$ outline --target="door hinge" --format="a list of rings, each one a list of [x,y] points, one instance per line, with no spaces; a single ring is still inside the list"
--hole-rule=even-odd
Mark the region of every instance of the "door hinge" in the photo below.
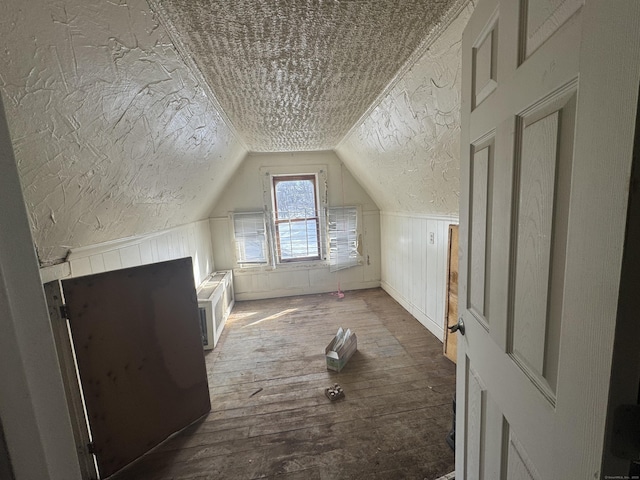
[[[96,454],[95,445],[93,442],[91,442],[87,444],[87,452],[92,455],[94,455]]]
[[[64,305],[60,305],[59,309],[61,317],[65,319],[69,319],[69,313],[68,308],[66,304],[62,304]]]

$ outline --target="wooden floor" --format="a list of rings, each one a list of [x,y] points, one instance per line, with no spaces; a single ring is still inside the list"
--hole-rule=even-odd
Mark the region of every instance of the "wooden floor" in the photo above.
[[[325,294],[236,303],[217,347],[206,355],[212,406],[212,411],[206,418],[171,438],[131,466],[112,477],[117,480],[204,479],[252,479],[256,478],[291,479],[406,479],[433,480],[454,470],[454,455],[444,440],[452,421],[452,400],[455,390],[455,366],[442,355],[442,344],[380,288],[347,293],[344,299]],[[358,350],[340,373],[327,371],[323,351],[340,325],[357,333]],[[346,398],[332,402],[324,396],[324,389],[336,383],[343,387]]]

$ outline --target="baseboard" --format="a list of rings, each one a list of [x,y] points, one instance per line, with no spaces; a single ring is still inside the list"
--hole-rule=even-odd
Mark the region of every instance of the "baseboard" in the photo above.
[[[311,288],[289,289],[284,289],[256,292],[244,292],[240,293],[236,291],[235,296],[236,301],[256,300],[301,295],[329,293],[335,292],[335,285],[331,287],[323,285]],[[352,284],[341,284],[341,290],[344,291],[377,288],[381,286],[380,281],[371,281],[369,282],[360,282]]]
[[[380,286],[395,300],[413,316],[439,340],[442,342],[444,337],[444,330],[443,326],[440,326],[403,296],[401,293],[386,282],[382,281]]]

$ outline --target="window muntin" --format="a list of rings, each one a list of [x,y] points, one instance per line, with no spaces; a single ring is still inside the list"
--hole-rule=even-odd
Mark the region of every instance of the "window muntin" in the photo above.
[[[275,229],[275,245],[278,262],[283,263],[288,262],[317,260],[321,259],[320,226],[316,181],[316,175],[283,175],[285,176],[273,176],[274,217]]]

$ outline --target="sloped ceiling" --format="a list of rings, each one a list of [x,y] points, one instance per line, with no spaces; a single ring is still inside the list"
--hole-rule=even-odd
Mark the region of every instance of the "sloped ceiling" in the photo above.
[[[359,140],[352,139],[354,126],[366,124],[367,110],[389,83],[403,75],[466,0],[249,0],[220,1],[186,0],[5,0],[0,3],[0,85],[36,246],[42,265],[60,262],[71,248],[152,232],[205,218],[246,153],[334,149],[351,129],[344,161],[353,172],[380,165],[360,162],[367,133],[357,133]],[[385,199],[379,187],[385,168],[380,173],[361,176],[364,185],[377,202]],[[423,198],[427,193],[415,182],[412,195]],[[386,158],[388,166],[400,160]],[[411,161],[424,162],[420,155]]]
[[[161,12],[174,36],[187,55],[192,58],[250,150],[262,152],[296,151],[333,149],[392,79],[448,11],[454,2],[449,0],[260,0],[212,1],[208,0],[154,0],[153,4]]]
[[[3,0],[0,4],[0,85],[34,238],[41,264],[61,262],[70,248],[156,231],[205,218],[213,202],[246,154],[246,147],[234,134],[207,96],[207,89],[186,65],[145,0],[122,0],[118,2],[75,0]]]
[[[362,120],[340,143],[335,151],[352,172],[367,189],[382,211],[421,214],[458,216],[459,198],[461,72],[461,36],[474,7],[470,3],[442,34],[438,36],[424,53]]]

